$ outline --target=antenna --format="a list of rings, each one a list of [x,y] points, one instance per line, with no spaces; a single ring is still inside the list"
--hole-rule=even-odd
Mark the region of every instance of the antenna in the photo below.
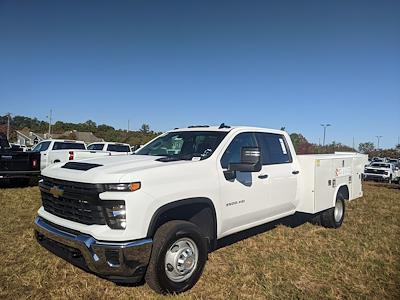
[[[225,123],[221,123],[221,126],[220,124],[219,129],[227,128],[231,128],[229,127],[231,126],[225,125]]]

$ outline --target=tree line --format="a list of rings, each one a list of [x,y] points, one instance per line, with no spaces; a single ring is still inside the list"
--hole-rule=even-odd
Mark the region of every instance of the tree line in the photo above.
[[[89,120],[82,123],[74,123],[58,121],[51,125],[51,132],[54,134],[62,134],[68,131],[92,132],[94,135],[107,141],[119,142],[124,143],[128,143],[131,145],[140,145],[145,143],[162,133],[151,130],[149,124],[143,124],[139,129],[127,131],[127,130],[118,129],[106,124],[97,124],[93,120]],[[47,133],[49,128],[49,123],[38,119],[22,116],[14,116],[10,121],[10,141],[16,141],[16,130],[22,130],[26,128],[35,133]],[[5,125],[6,127],[8,117],[6,116],[0,116],[0,123],[4,132]],[[60,137],[65,138],[74,139],[74,133],[66,135]]]
[[[360,143],[357,150],[349,146],[339,143],[335,142],[325,145],[320,145],[307,142],[309,141],[301,134],[297,133],[293,133],[289,135],[296,150],[297,154],[323,154],[337,152],[355,152],[357,151],[364,154],[367,154],[371,157],[383,157],[400,158],[400,144],[391,149],[375,149],[374,143],[370,142]]]
[[[151,130],[149,124],[144,124],[137,130],[128,131],[120,129],[116,129],[110,125],[102,124],[98,125],[92,119],[82,123],[74,123],[58,121],[52,125],[52,133],[62,134],[68,131],[74,131],[91,132],[98,137],[108,141],[127,143],[131,145],[139,145],[144,144],[161,133]],[[400,144],[392,149],[376,149],[371,141],[359,144],[358,150],[343,144],[335,142],[325,145],[321,145],[310,143],[301,133],[291,133],[290,136],[297,154],[317,154],[332,153],[336,151],[352,152],[357,151],[370,155],[370,156],[391,157],[395,158],[400,157]],[[44,133],[48,132],[49,123],[38,119],[22,116],[14,116],[10,122],[10,141],[16,140],[16,135],[15,130],[21,130],[26,128],[36,133]],[[5,115],[0,117],[0,127],[4,130],[8,117]],[[61,138],[74,139],[74,133]],[[286,129],[283,126],[282,130]]]

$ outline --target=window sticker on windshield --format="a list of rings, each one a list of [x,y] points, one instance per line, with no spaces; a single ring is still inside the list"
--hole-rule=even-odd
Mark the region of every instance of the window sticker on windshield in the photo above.
[[[282,150],[283,154],[287,154],[287,152],[286,147],[282,138],[279,138],[280,143]]]

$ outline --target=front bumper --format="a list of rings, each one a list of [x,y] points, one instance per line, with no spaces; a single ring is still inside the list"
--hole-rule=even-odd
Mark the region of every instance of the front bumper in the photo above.
[[[38,216],[37,216],[34,222],[36,240],[44,247],[51,252],[71,263],[87,271],[115,282],[126,283],[135,283],[142,280],[148,263],[150,258],[152,243],[152,239],[146,239],[124,242],[109,242],[96,240],[92,236],[84,234],[53,224]]]
[[[384,181],[388,181],[390,177],[388,176],[390,175],[383,175],[385,174],[379,175],[381,174],[376,174],[364,173],[363,177],[365,181],[366,180],[371,180]]]
[[[37,177],[41,175],[40,170],[37,170],[33,171],[0,171],[0,179],[17,178],[26,178]]]

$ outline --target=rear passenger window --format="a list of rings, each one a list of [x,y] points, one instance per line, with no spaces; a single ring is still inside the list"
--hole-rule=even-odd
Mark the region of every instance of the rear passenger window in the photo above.
[[[263,165],[290,163],[292,162],[292,159],[289,148],[283,135],[278,134],[266,133],[258,133],[256,134],[259,146],[261,148],[262,162]]]

